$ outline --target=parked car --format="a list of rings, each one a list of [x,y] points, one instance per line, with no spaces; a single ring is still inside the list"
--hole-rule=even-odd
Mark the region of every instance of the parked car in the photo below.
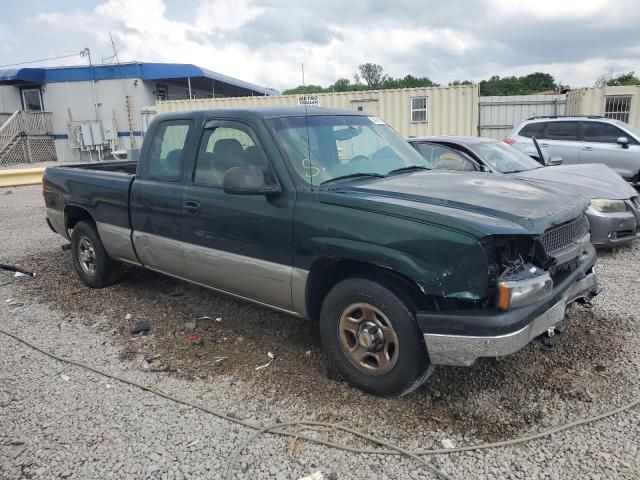
[[[598,164],[580,165],[564,165],[544,166],[528,155],[502,142],[492,139],[480,137],[441,136],[409,139],[410,143],[427,159],[434,170],[483,171],[506,175],[540,185],[544,184],[582,195],[590,199],[590,205],[586,212],[590,225],[592,243],[598,247],[611,247],[635,240],[640,233],[640,203],[637,192],[615,172],[607,166]],[[559,163],[558,159],[551,157],[551,163]]]
[[[561,157],[564,165],[601,163],[608,166],[629,182],[636,184],[640,183],[640,130],[620,121],[596,116],[569,116],[565,117],[552,116],[548,117],[532,117],[520,123],[503,141],[521,150],[533,148],[532,137],[538,139],[541,145],[552,157]]]
[[[589,203],[582,197],[545,185],[537,186],[505,176],[426,171],[427,162],[383,121],[357,112],[312,108],[266,108],[186,112],[157,116],[146,134],[139,161],[47,167],[42,183],[50,228],[71,240],[75,269],[88,287],[103,288],[119,280],[122,262],[141,266],[294,315],[318,321],[323,345],[332,369],[354,386],[377,395],[407,394],[426,380],[435,364],[470,365],[478,358],[512,354],[537,337],[563,329],[566,305],[578,300],[586,302],[598,292],[594,253],[584,212]]]

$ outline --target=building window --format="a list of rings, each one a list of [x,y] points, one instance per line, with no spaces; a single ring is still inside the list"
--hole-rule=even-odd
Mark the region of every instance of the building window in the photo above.
[[[427,97],[411,97],[411,123],[423,122],[427,122]]]
[[[29,111],[43,111],[42,99],[40,89],[38,88],[33,88],[31,89],[22,89],[22,95],[23,109]]]
[[[156,92],[157,100],[161,101],[165,101],[169,99],[168,96],[168,87],[164,85],[157,85],[156,88]]]
[[[604,116],[608,118],[619,120],[628,124],[632,96],[628,95],[624,96],[607,96],[605,102],[605,112]]]

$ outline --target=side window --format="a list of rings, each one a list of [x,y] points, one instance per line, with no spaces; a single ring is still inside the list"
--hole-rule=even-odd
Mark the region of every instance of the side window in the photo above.
[[[418,144],[418,150],[421,154],[428,162],[430,168],[437,170],[475,171],[475,166],[471,161],[458,152],[450,148],[445,146],[427,143]]]
[[[542,138],[552,140],[576,141],[578,138],[578,123],[571,121],[561,121],[557,122],[549,122],[547,126],[545,134]]]
[[[188,134],[191,127],[191,121],[169,121],[161,123],[154,136],[151,140],[151,144],[147,160],[147,172],[150,178],[165,181],[178,181],[181,176],[183,152]]]
[[[201,141],[194,176],[194,184],[210,186],[221,186],[226,172],[233,167],[244,166],[253,166],[266,167],[267,163],[262,152],[245,129],[223,126],[205,130]]]
[[[626,136],[630,141],[634,141],[628,135],[617,127],[616,126],[601,122],[583,122],[584,134],[584,142],[594,142],[615,144],[618,137]]]
[[[543,135],[545,124],[544,122],[536,122],[534,123],[530,123],[524,126],[518,133],[518,135],[530,138],[534,137],[539,138]]]

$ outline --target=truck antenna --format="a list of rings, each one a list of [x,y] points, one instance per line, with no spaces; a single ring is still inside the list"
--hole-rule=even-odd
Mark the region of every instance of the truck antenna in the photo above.
[[[308,165],[305,169],[308,173],[310,183],[313,192],[313,175],[314,169],[311,158],[310,135],[309,131],[309,127],[308,102],[306,96],[306,89],[304,69],[304,63],[301,63],[302,80],[303,92],[303,103],[305,110],[306,133],[307,135],[308,159]],[[305,166],[303,160],[303,168]]]

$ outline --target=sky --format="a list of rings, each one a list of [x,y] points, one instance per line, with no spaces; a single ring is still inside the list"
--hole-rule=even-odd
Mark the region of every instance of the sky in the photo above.
[[[494,75],[524,75],[536,71],[549,72],[559,81],[572,87],[591,86],[600,75],[612,73],[640,72],[640,3],[636,0],[448,0],[444,1],[372,0],[317,0],[295,1],[273,0],[98,0],[78,1],[24,0],[4,3],[0,17],[0,65],[77,53],[86,47],[90,48],[94,64],[112,55],[109,33],[113,36],[121,61],[144,61],[190,63],[267,87],[283,90],[302,84],[301,66],[303,62],[306,83],[327,86],[340,77],[352,78],[359,64],[367,62],[379,63],[390,76],[426,76],[441,84],[456,80],[480,81]],[[86,64],[87,59],[79,56],[39,63],[43,65],[65,65]]]

